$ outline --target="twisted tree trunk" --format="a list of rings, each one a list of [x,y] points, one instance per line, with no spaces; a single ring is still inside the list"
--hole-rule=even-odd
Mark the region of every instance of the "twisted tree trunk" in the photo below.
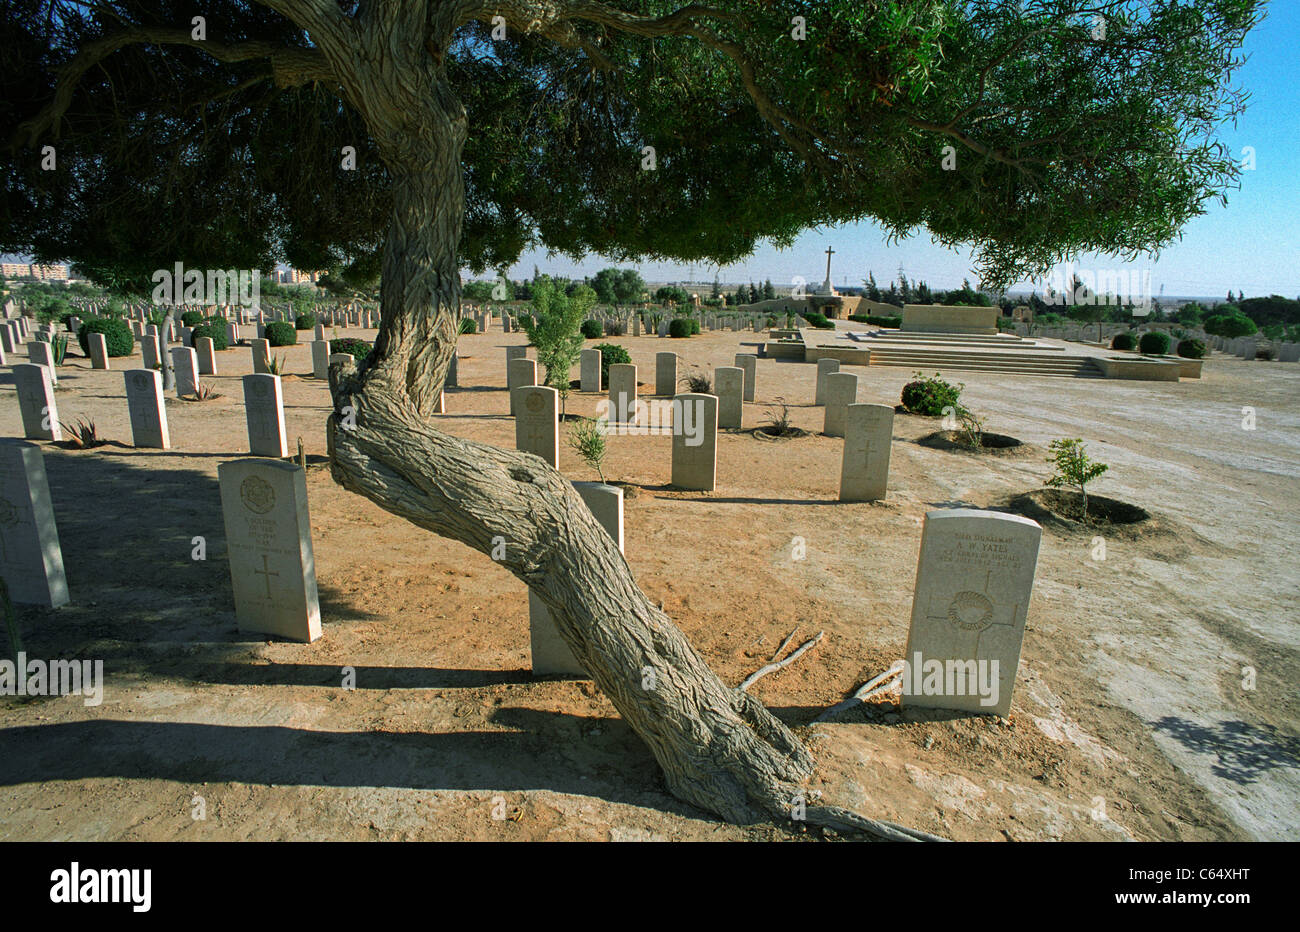
[[[346,488],[364,495],[389,512],[489,555],[497,538],[505,539],[503,565],[525,582],[547,607],[562,638],[626,720],[651,748],[674,795],[731,821],[743,823],[787,814],[812,771],[812,759],[798,739],[751,696],[722,684],[670,620],[640,591],[622,554],[579,497],[568,479],[536,457],[468,441],[438,431],[428,418],[436,404],[455,343],[460,290],[457,250],[465,204],[460,155],[466,129],[464,113],[436,71],[427,93],[409,95],[403,108],[385,110],[401,123],[376,134],[393,178],[394,207],[384,253],[381,334],[363,371],[336,369],[331,377],[335,411],[327,426],[333,477]],[[379,112],[374,95],[368,101],[371,114]]]

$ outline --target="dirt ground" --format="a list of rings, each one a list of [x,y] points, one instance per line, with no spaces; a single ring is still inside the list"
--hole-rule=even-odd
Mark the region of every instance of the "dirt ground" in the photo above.
[[[807,741],[817,759],[823,799],[960,840],[1300,839],[1300,663],[1294,521],[1300,473],[1300,365],[1212,357],[1200,380],[1173,384],[949,373],[992,430],[1032,444],[1027,456],[978,455],[917,444],[937,422],[898,415],[887,501],[873,504],[836,503],[842,441],[821,436],[812,365],[759,359],[756,404],[745,406],[745,428],[757,427],[780,396],[807,437],[769,442],[736,430],[720,436],[716,493],[669,492],[669,437],[611,437],[606,476],[640,487],[626,502],[626,555],[637,576],[727,683],[739,684],[796,628],[796,644],[825,630],[824,640],[789,668],[760,680],[753,692]],[[87,708],[80,697],[0,698],[0,839],[797,839],[808,835],[775,826],[726,826],[668,795],[651,755],[591,683],[530,676],[526,587],[483,555],[402,522],[333,484],[323,458],[327,386],[312,379],[308,347],[290,348],[284,394],[291,449],[301,436],[312,459],[307,480],[325,637],[311,645],[259,640],[236,630],[216,477],[217,463],[243,455],[246,437],[239,377],[252,369],[246,346],[218,354],[220,400],[168,403],[172,451],[132,449],[122,375],[69,355],[56,396],[62,421],[85,415],[114,443],[83,453],[43,444],[73,604],[54,611],[18,610],[29,657],[103,659],[107,684],[103,705]],[[1148,508],[1154,519],[1139,533],[1110,532],[1100,561],[1092,530],[1046,527],[1010,719],[903,710],[885,697],[818,725],[812,720],[903,654],[923,513],[940,507],[996,507],[1044,484],[1048,441],[1079,436],[1110,469],[1094,491]],[[446,432],[494,444],[514,445],[505,389],[505,347],[525,340],[498,332],[461,337],[460,388],[447,391]],[[726,365],[760,341],[753,333],[714,332],[683,340],[620,337],[651,387],[656,351],[680,353],[680,373]],[[908,369],[855,367],[862,400],[895,404]],[[11,375],[0,371],[0,433],[22,435]],[[575,480],[596,478],[571,449],[561,447],[561,471]],[[568,411],[593,414],[598,396],[573,393]],[[193,537],[207,537],[208,560],[191,560]],[[356,669],[356,690],[341,689],[344,666]],[[1254,409],[1255,430],[1242,429],[1245,407]]]

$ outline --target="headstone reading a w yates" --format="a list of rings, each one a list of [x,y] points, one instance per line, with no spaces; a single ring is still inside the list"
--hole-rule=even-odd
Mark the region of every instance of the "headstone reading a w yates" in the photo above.
[[[677,366],[678,358],[676,353],[670,352],[658,352],[656,356],[656,383],[655,394],[661,396],[672,396],[676,394],[677,380]]]
[[[840,483],[839,501],[847,502],[864,502],[885,499],[891,449],[894,409],[888,405],[854,403],[847,406],[845,421],[845,436]]]
[[[516,448],[520,451],[537,455],[554,468],[558,468],[558,393],[556,389],[546,386],[521,386],[515,390],[518,396],[518,411],[515,422]]]
[[[0,571],[12,602],[56,608],[70,602],[50,493],[41,451],[36,445],[14,438],[0,439]]]
[[[197,359],[195,352],[191,347],[173,347],[171,351],[177,397],[197,394],[198,386]]]
[[[720,429],[742,428],[743,415],[744,370],[739,367],[718,367],[714,374],[714,386],[718,400],[718,425]]]
[[[218,474],[237,622],[240,630],[276,635],[307,643],[322,636],[304,469],[290,463],[259,459],[243,459],[219,464]]]
[[[903,680],[903,705],[953,709],[1005,716],[1009,713],[1042,532],[1038,523],[1020,516],[970,509],[928,511],[923,528]]]
[[[282,389],[280,377],[274,374],[255,374],[242,377],[250,452],[255,456],[265,456],[282,458],[288,455],[288,451],[284,419]]]
[[[136,447],[170,449],[170,440],[164,401],[161,372],[153,369],[126,370],[124,378],[133,443]]]
[[[601,377],[602,352],[596,349],[585,349],[580,351],[580,388],[582,392],[598,393],[602,391]]]
[[[520,357],[509,360],[507,375],[510,415],[518,417],[518,390],[524,387],[537,385],[537,365],[535,360]]]
[[[849,405],[856,403],[858,376],[851,373],[836,372],[827,376],[826,402],[823,434],[832,437],[844,437],[846,412]]]
[[[545,604],[529,590],[530,637],[532,672],[536,675],[561,674],[585,678],[589,675],[578,662],[570,649],[560,636]],[[600,525],[611,535],[622,553],[624,548],[623,523],[623,489],[596,482],[573,482],[574,486]]]
[[[27,363],[13,365],[12,370],[25,438],[53,441],[62,441],[62,436],[50,372],[45,366]]]
[[[675,396],[675,418],[679,412],[681,422],[674,421],[671,448],[671,484],[678,488],[699,491],[713,491],[716,485],[717,440],[719,399],[713,395],[698,393],[685,393]]]

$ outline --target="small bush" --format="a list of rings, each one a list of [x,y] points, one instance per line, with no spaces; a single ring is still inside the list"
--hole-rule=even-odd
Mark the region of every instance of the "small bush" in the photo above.
[[[1207,348],[1205,343],[1198,339],[1187,339],[1179,342],[1176,351],[1178,356],[1191,359],[1201,359],[1205,357]]]
[[[204,318],[202,312],[198,311],[186,311],[181,316],[181,325],[188,327],[193,327],[203,322]]]
[[[1111,345],[1112,349],[1117,350],[1130,351],[1134,349],[1136,345],[1136,341],[1133,334],[1129,332],[1124,332],[1115,335],[1112,340]]]
[[[834,329],[834,324],[822,314],[817,312],[808,311],[803,315],[815,329]]]
[[[568,437],[569,445],[573,448],[589,467],[597,472],[601,482],[605,481],[603,470],[603,464],[607,451],[606,437],[596,419],[584,418],[574,426]]]
[[[1167,353],[1170,345],[1170,336],[1162,331],[1151,331],[1141,335],[1138,345],[1140,352],[1147,355],[1163,355]]]
[[[669,322],[668,331],[669,338],[688,338],[692,333],[689,320],[684,318],[676,318]]]
[[[589,319],[584,321],[581,326],[581,330],[582,336],[586,339],[597,339],[604,335],[602,324],[598,321]]]
[[[701,325],[699,320],[694,318],[686,318],[689,325],[691,335],[696,335],[701,333]]]
[[[296,330],[303,331],[313,330],[317,323],[317,316],[313,313],[308,312],[296,315],[294,326]]]
[[[108,357],[122,357],[131,355],[135,342],[131,329],[125,320],[114,318],[93,318],[82,323],[77,334],[82,353],[89,357],[89,334],[104,333]]]
[[[227,329],[224,323],[220,323],[210,320],[193,328],[191,334],[191,343],[196,346],[198,338],[205,337],[212,339],[214,351],[220,351],[228,349]]]
[[[297,335],[293,325],[286,322],[278,321],[265,324],[265,334],[270,346],[277,347],[295,345],[297,341]]]
[[[345,353],[353,356],[359,366],[367,359],[373,348],[370,344],[362,340],[354,338],[343,338],[330,341],[330,353]]]
[[[625,336],[627,329],[626,322],[621,321],[609,321],[604,324],[605,335],[612,336]]]
[[[477,322],[472,318],[462,318],[459,327],[459,334],[474,334],[478,332]]]
[[[712,394],[712,386],[711,377],[706,373],[697,370],[685,376],[683,379],[679,380],[679,384],[685,384],[691,393],[706,394]]]
[[[1268,346],[1257,347],[1255,358],[1258,360],[1275,360],[1277,357],[1277,352],[1275,348]]]
[[[602,385],[608,385],[609,371],[609,366],[613,364],[631,364],[631,358],[627,350],[620,345],[605,343],[594,347],[601,351],[602,381]]]
[[[1258,327],[1252,319],[1239,312],[1235,314],[1224,314],[1211,316],[1204,322],[1203,327],[1206,333],[1232,339],[1257,333]]]
[[[927,379],[918,371],[913,381],[904,386],[901,395],[901,401],[905,409],[911,413],[934,417],[943,416],[945,408],[951,407],[955,410],[961,410],[959,400],[964,384],[954,385],[943,380],[938,373]]]

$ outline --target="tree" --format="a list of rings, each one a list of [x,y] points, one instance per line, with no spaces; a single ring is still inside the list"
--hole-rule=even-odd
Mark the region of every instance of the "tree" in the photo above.
[[[874,273],[869,271],[869,276],[866,282],[867,295],[868,299],[874,302],[879,302],[882,300],[880,290],[874,278]]]
[[[1087,520],[1087,497],[1086,486],[1108,470],[1108,465],[1089,459],[1082,438],[1052,440],[1049,445],[1050,456],[1048,461],[1054,465],[1054,471],[1046,483],[1054,488],[1068,485],[1078,488],[1082,499],[1082,518]]]
[[[561,420],[563,420],[570,386],[570,371],[578,361],[584,340],[581,331],[581,325],[596,299],[596,291],[585,285],[579,285],[572,295],[567,294],[565,288],[548,277],[544,276],[532,283],[531,304],[534,314],[521,317],[521,322],[530,342],[537,350],[537,358],[545,370],[544,384],[556,389],[561,399]]]
[[[340,257],[382,257],[381,326],[374,350],[359,368],[332,368],[333,413],[326,426],[333,478],[393,513],[489,554],[496,536],[511,542],[501,564],[530,585],[578,660],[655,755],[674,794],[732,822],[786,816],[808,786],[814,762],[798,738],[748,694],[727,688],[635,582],[625,560],[566,479],[535,458],[442,434],[431,419],[455,344],[461,272],[509,267],[529,245],[581,259],[587,253],[732,265],[766,239],[785,247],[801,229],[873,218],[895,237],[925,229],[942,245],[973,244],[979,278],[995,287],[1035,276],[1078,252],[1130,254],[1163,246],[1236,183],[1241,167],[1214,133],[1244,108],[1244,94],[1230,84],[1244,35],[1260,16],[1256,0],[1056,0],[1023,6],[994,0],[931,0],[883,7],[833,0],[809,8],[809,41],[792,40],[787,9],[752,0],[675,7],[663,0],[457,0],[209,0],[204,40],[162,0],[86,4],[77,0],[12,0],[5,8],[7,125],[15,126],[4,167],[0,250],[74,259],[98,281],[140,285],[181,256],[193,267],[328,267]],[[904,837],[899,831],[825,806],[807,806],[807,820]],[[59,170],[42,171],[39,147],[58,138]],[[654,171],[644,170],[645,145],[660,153]],[[1108,22],[1105,41],[1094,39],[1096,16]],[[493,41],[494,17],[507,24],[506,38]],[[355,155],[353,170],[339,168],[345,146]]]
[[[774,286],[770,279],[767,279],[764,283],[762,290],[762,296],[763,300],[775,300],[776,294]]]
[[[616,285],[621,274],[620,270],[616,268],[607,268],[601,270],[590,282],[590,286],[595,293],[597,302],[607,305],[614,305],[619,303]]]

